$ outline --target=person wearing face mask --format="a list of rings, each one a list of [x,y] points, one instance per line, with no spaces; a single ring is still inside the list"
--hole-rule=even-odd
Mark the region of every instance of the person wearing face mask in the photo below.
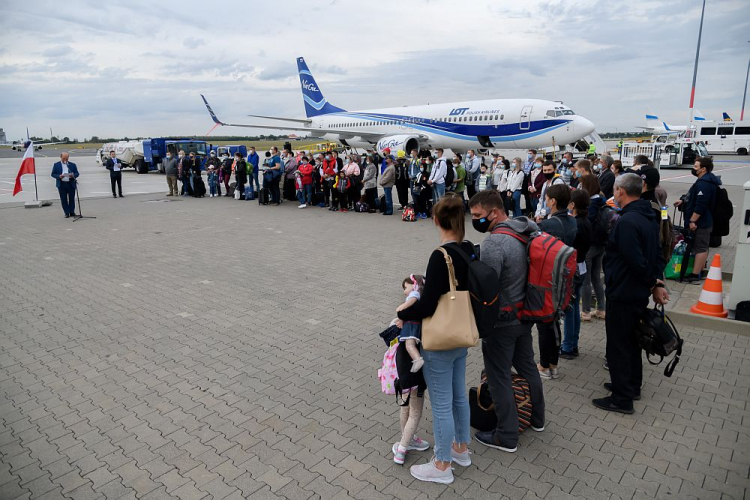
[[[429,173],[426,160],[422,158],[420,165],[420,170],[415,179],[414,186],[414,192],[417,196],[417,200],[415,205],[415,209],[417,213],[417,217],[421,219],[428,219],[429,204],[432,199],[432,188],[428,183]]]
[[[492,187],[499,192],[503,201],[506,212],[511,206],[511,202],[507,197],[508,178],[510,173],[509,163],[508,160],[503,159],[503,160],[498,159],[496,162],[492,171]]]
[[[169,190],[167,196],[179,195],[179,190],[177,181],[178,171],[178,160],[174,156],[172,152],[168,151],[166,155],[166,159],[163,161],[163,165]]]
[[[225,188],[225,197],[232,197],[233,195],[229,187],[229,184],[231,180],[233,160],[227,153],[222,155],[221,164],[221,170],[220,172],[221,176],[220,181],[223,181]],[[217,195],[221,196],[221,192],[220,183],[217,185],[218,191]]]
[[[412,202],[416,207],[418,195],[414,193],[415,180],[420,171],[421,162],[418,156],[418,151],[415,149],[411,151],[408,166],[409,188],[412,198]]]
[[[508,174],[506,193],[507,199],[511,201],[511,204],[514,218],[522,216],[521,202],[522,192],[522,187],[524,178],[523,165],[521,158],[514,158],[514,170]]]
[[[530,175],[530,180],[528,189],[530,194],[531,207],[526,206],[526,210],[529,214],[529,217],[533,218],[539,204],[540,196],[543,186],[546,181],[545,177],[542,173],[542,167],[539,162],[535,162],[534,167]]]
[[[572,172],[571,171],[573,164],[573,156],[571,152],[566,152],[563,157],[559,166],[557,169],[557,173],[560,174],[563,180],[566,184],[570,185]]]
[[[544,205],[549,212],[548,217],[539,222],[539,229],[561,240],[566,245],[573,248],[577,231],[576,221],[568,213],[568,206],[570,202],[571,192],[569,187],[560,182],[559,184],[551,185],[544,192],[545,200]],[[537,323],[539,347],[539,364],[538,369],[541,377],[547,379],[558,378],[558,371],[559,349],[561,337],[559,318],[550,323]]]
[[[181,189],[181,196],[192,196],[192,188],[190,182],[191,175],[190,168],[190,159],[186,156],[184,151],[179,151],[178,156],[178,162],[179,176],[182,184]]]
[[[569,183],[570,187],[574,188],[578,188],[580,182],[581,176],[593,174],[590,161],[585,159],[580,159],[574,166],[572,172],[572,176]]]
[[[683,203],[682,199],[676,201],[674,205],[684,211],[684,217],[687,222],[687,228],[693,238],[694,266],[691,274],[685,276],[684,281],[693,284],[700,284],[702,277],[702,272],[707,260],[709,248],[710,236],[714,225],[712,210],[716,204],[716,196],[717,190],[722,184],[721,179],[713,174],[713,160],[708,157],[700,157],[695,162],[691,174],[697,178],[687,193],[687,201]]]
[[[368,207],[368,213],[375,213],[377,194],[377,167],[374,160],[374,155],[371,153],[366,156],[365,170],[363,180],[365,192],[365,196]]]
[[[284,176],[283,166],[278,148],[274,146],[271,151],[271,157],[267,164],[269,175],[269,185],[268,187],[270,191],[271,203],[277,206],[281,203],[281,195],[279,183]],[[264,188],[266,183],[264,178]]]
[[[283,191],[284,195],[284,199],[291,201],[297,201],[295,183],[295,173],[297,170],[298,164],[291,150],[287,150],[285,149],[282,156],[284,175],[284,187]]]
[[[535,214],[535,218],[536,222],[539,222],[551,214],[549,208],[546,204],[547,197],[546,196],[547,190],[554,185],[565,185],[560,175],[555,172],[554,161],[546,160],[542,168],[542,173],[544,180],[540,193],[540,199]],[[540,163],[538,160],[536,163]]]
[[[615,176],[611,169],[614,159],[608,155],[603,155],[601,158],[601,164],[602,168],[598,176],[599,185],[605,200],[612,197],[615,178]]]
[[[641,398],[642,372],[642,355],[640,346],[632,339],[638,322],[648,306],[651,297],[657,305],[669,302],[669,295],[660,277],[663,271],[659,245],[659,230],[654,212],[649,201],[640,199],[643,181],[637,174],[627,173],[616,178],[613,196],[622,209],[617,223],[612,229],[607,241],[604,262],[604,272],[606,287],[606,355],[611,383],[604,383],[604,388],[611,392],[611,396],[591,400],[594,406],[603,410],[627,414],[634,414],[633,401]]]
[[[545,405],[542,381],[536,367],[530,323],[523,323],[518,320],[514,311],[515,305],[524,301],[527,282],[528,264],[525,244],[503,231],[522,234],[530,234],[539,230],[536,224],[525,217],[508,219],[499,192],[487,189],[476,194],[469,202],[474,230],[489,234],[481,244],[480,260],[495,270],[502,290],[499,315],[493,334],[483,339],[482,348],[485,369],[497,419],[497,428],[487,432],[476,432],[475,439],[483,445],[511,453],[516,452],[519,437],[517,408],[511,382],[512,368],[528,381],[532,402],[531,425],[532,431],[543,432],[545,424]]]
[[[333,186],[337,172],[338,172],[336,160],[333,156],[331,151],[328,151],[325,156],[322,165],[321,173],[322,179],[321,181],[325,199],[325,203],[323,208],[331,208],[331,198],[333,191]]]
[[[477,191],[476,183],[480,175],[480,170],[481,162],[480,158],[476,155],[474,150],[468,150],[464,162],[464,166],[466,173],[467,194],[470,200]]]
[[[524,176],[524,182],[522,186],[522,194],[524,195],[527,212],[532,206],[532,194],[537,194],[530,188],[533,186],[532,179],[532,171],[536,168],[541,168],[542,158],[537,158],[537,150],[530,149],[527,153],[527,159],[523,166]],[[539,167],[535,166],[539,163]]]
[[[249,183],[252,185],[254,183],[255,188],[255,192],[260,191],[259,176],[259,157],[254,146],[251,146],[249,149],[248,155],[246,160],[250,171]]]

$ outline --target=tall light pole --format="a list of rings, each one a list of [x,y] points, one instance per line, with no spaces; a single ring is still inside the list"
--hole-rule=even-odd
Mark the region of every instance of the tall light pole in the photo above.
[[[690,102],[690,113],[689,126],[691,126],[693,121],[694,113],[694,101],[696,84],[698,65],[700,50],[703,23],[705,10],[706,0],[703,1],[698,41],[697,45],[692,84]]]
[[[748,67],[746,75],[745,89],[744,89],[742,105],[740,121],[744,120],[744,113],[746,98],[748,83],[748,79],[750,76],[750,58],[748,62]],[[750,43],[750,41],[747,42]]]

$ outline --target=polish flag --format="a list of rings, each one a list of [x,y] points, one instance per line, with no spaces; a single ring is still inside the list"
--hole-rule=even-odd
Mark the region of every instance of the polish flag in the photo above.
[[[33,143],[30,143],[24,155],[21,166],[17,175],[14,189],[13,196],[22,191],[21,177],[26,174],[35,174],[35,167],[34,150]]]

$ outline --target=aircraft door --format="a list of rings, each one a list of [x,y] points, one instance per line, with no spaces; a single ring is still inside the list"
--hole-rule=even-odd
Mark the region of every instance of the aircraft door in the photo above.
[[[524,106],[521,111],[519,123],[520,125],[520,130],[529,130],[530,128],[531,114],[533,106]]]

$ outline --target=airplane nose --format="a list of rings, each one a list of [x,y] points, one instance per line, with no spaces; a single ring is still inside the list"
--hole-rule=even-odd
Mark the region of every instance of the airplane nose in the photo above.
[[[589,120],[581,116],[577,116],[574,124],[575,132],[584,136],[593,133],[595,130],[595,125]]]

